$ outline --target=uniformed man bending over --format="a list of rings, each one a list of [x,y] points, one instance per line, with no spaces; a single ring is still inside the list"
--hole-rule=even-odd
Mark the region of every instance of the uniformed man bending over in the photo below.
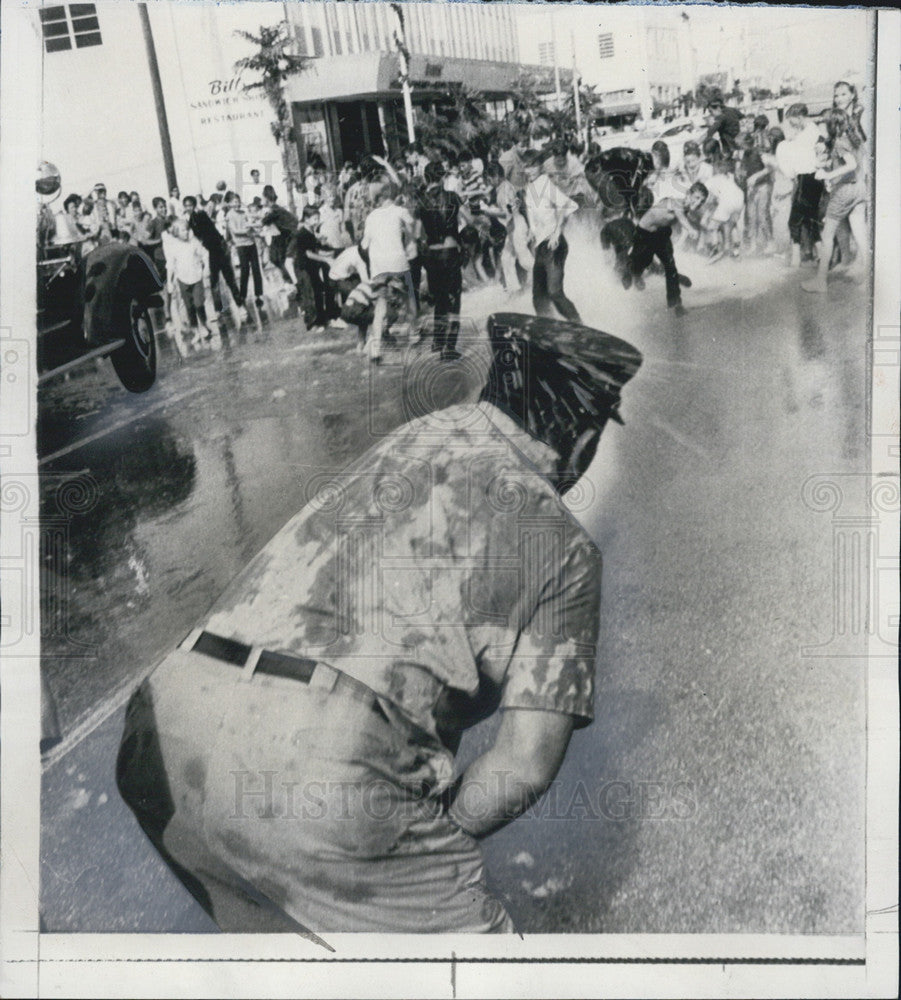
[[[478,840],[525,811],[549,786],[562,762],[572,731],[590,722],[600,594],[600,553],[560,498],[587,469],[607,419],[617,419],[621,387],[636,371],[642,358],[629,344],[577,324],[501,313],[488,319],[493,363],[480,401],[435,412],[392,431],[345,472],[330,478],[241,573],[194,632],[161,664],[131,700],[118,763],[119,788],[157,849],[224,931],[488,932],[513,930],[509,915],[486,888]],[[454,781],[454,755],[462,730],[497,710],[501,714],[494,744]]]

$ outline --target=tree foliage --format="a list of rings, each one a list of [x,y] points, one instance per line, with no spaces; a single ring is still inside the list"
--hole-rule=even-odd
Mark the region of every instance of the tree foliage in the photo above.
[[[288,22],[283,21],[271,26],[260,26],[257,34],[237,29],[236,34],[255,46],[256,52],[235,62],[235,69],[240,73],[248,71],[258,75],[257,79],[243,85],[244,91],[262,90],[275,114],[275,120],[270,125],[274,138],[281,145],[291,140],[291,121],[289,109],[284,93],[284,86],[287,80],[307,67],[310,59],[296,55],[288,50],[292,43]]]
[[[434,110],[416,109],[416,134],[424,148],[431,148],[444,153],[452,153],[458,156],[467,154],[485,158],[493,142],[500,136],[501,125],[486,113],[484,99],[480,92],[465,85],[446,85],[432,103]]]

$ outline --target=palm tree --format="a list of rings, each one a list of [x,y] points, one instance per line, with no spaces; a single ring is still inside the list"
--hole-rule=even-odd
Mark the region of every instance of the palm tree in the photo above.
[[[441,92],[434,102],[435,111],[417,110],[417,134],[424,147],[458,155],[470,154],[485,159],[499,129],[498,123],[489,117],[484,108],[484,98],[481,93],[465,84],[441,87]]]
[[[546,104],[540,99],[538,77],[531,71],[523,69],[519,74],[511,89],[510,95],[513,105],[513,109],[508,116],[510,127],[519,130],[529,132],[537,119],[545,115],[547,108]]]
[[[600,96],[597,92],[595,85],[585,85],[580,82],[578,88],[579,110],[581,120],[586,131],[587,141],[591,142],[592,118],[593,110],[600,100]],[[569,134],[576,135],[575,95],[570,91],[567,96],[564,105],[565,118],[564,127]]]
[[[289,78],[306,69],[310,61],[307,57],[298,56],[287,50],[293,44],[290,34],[290,26],[286,20],[271,26],[261,25],[257,35],[244,30],[237,30],[236,34],[255,46],[258,51],[235,62],[235,70],[240,73],[250,71],[259,74],[259,79],[243,85],[245,92],[262,89],[270,104],[276,119],[269,125],[281,153],[289,207],[294,212],[293,181],[299,180],[300,173],[296,150],[293,144],[294,135],[289,106],[284,94],[284,85]]]

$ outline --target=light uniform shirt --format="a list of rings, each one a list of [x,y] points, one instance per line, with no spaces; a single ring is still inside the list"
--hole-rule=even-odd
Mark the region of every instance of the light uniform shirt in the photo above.
[[[243,207],[240,209],[232,208],[225,215],[225,221],[227,233],[236,247],[243,246],[253,246],[255,242],[251,220]]]
[[[566,195],[546,176],[542,175],[525,187],[525,205],[529,228],[536,246],[547,240],[556,228],[559,221],[578,209],[578,205]]]
[[[339,249],[347,246],[350,241],[344,223],[344,212],[340,209],[331,207],[326,200],[320,206],[320,218],[319,237],[324,244],[334,249]]]
[[[584,167],[580,160],[571,153],[568,153],[566,163],[562,170],[558,170],[553,156],[547,158],[543,165],[543,173],[550,177],[560,190],[570,197],[581,195],[592,201],[596,198],[595,193],[585,178]]]
[[[366,219],[362,244],[369,252],[371,276],[375,278],[382,274],[399,273],[408,270],[409,264],[406,249],[406,235],[413,230],[413,218],[406,208],[389,203],[374,209]]]
[[[368,270],[357,246],[353,245],[340,253],[334,260],[329,269],[329,276],[331,280],[336,281],[346,280],[355,274],[359,276],[363,282],[369,279]]]
[[[600,551],[574,518],[548,479],[558,456],[490,403],[458,405],[403,425],[323,486],[252,561],[218,601],[204,629],[251,645],[317,659],[356,677],[427,733],[436,733],[435,708],[447,688],[473,696],[483,674],[503,687],[499,708],[547,709],[571,715],[583,726],[593,718],[593,679],[600,604]]]
[[[667,169],[653,172],[648,185],[654,196],[655,203],[667,198],[680,199],[685,196],[687,189],[681,182],[675,170]]]
[[[703,183],[706,187],[709,181],[713,176],[713,169],[710,163],[703,160],[699,162],[697,170],[693,173],[689,172],[684,165],[677,171],[677,184],[683,188],[679,197],[682,197],[694,183],[699,182]]]
[[[505,179],[511,182],[516,190],[522,190],[526,185],[527,179],[519,152],[516,146],[502,153],[499,158],[499,162],[505,172]]]

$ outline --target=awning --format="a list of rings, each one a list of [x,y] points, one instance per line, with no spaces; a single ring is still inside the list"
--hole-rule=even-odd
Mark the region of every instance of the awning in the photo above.
[[[396,96],[399,92],[400,65],[397,53],[368,52],[357,54],[311,59],[306,69],[285,82],[285,96],[289,103],[302,103]],[[450,58],[413,54],[410,59],[409,72],[414,98],[440,93],[446,85],[464,85],[481,93],[488,100],[509,94],[514,87],[521,70],[526,69],[539,76],[541,85],[554,89],[553,73],[544,67],[524,67],[516,63]],[[570,86],[571,72],[561,71],[561,87]]]
[[[591,109],[591,115],[595,118],[614,117],[640,113],[640,104],[634,100],[610,102],[611,103],[600,102],[594,105]]]

